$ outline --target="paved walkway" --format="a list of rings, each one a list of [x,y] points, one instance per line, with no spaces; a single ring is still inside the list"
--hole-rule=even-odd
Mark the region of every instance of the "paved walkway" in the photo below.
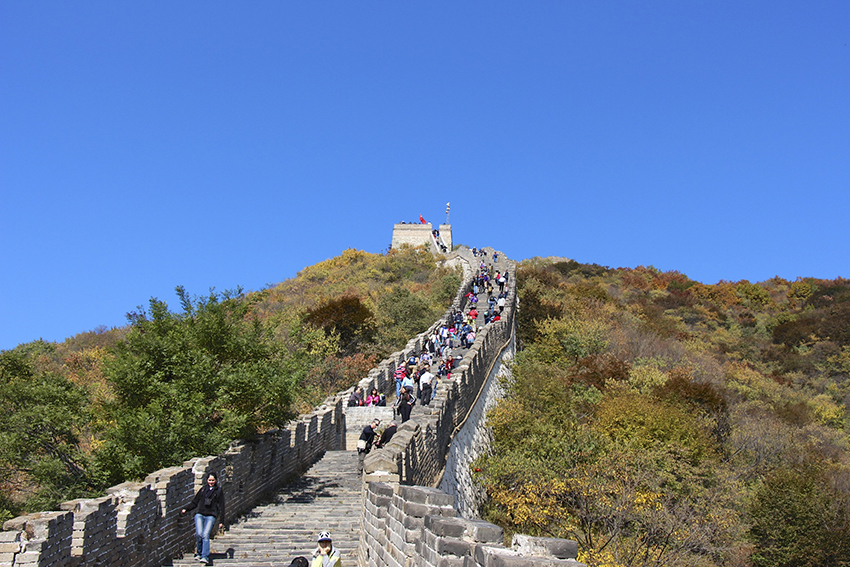
[[[330,451],[301,477],[278,492],[271,502],[259,505],[233,523],[228,530],[214,539],[211,544],[213,565],[220,567],[288,567],[293,558],[300,555],[308,558],[315,547],[318,533],[325,530],[329,531],[346,567],[356,566],[356,550],[359,538],[361,480],[357,472],[357,453],[352,451]],[[189,567],[200,565],[188,554],[184,559],[174,560],[173,566]]]

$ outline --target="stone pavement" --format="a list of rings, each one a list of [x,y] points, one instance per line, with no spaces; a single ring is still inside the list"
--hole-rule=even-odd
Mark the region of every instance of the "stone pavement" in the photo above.
[[[228,530],[213,539],[211,558],[216,567],[288,567],[293,558],[300,555],[308,558],[315,547],[318,532],[328,530],[342,556],[343,566],[350,567],[357,565],[356,552],[359,538],[361,485],[356,451],[330,451],[301,477],[276,493],[271,502],[259,505],[232,523]],[[173,567],[186,567],[200,565],[192,557],[193,551],[188,551],[183,559],[174,559]]]

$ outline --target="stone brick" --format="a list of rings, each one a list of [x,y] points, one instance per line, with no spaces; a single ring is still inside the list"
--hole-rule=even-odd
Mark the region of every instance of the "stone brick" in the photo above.
[[[442,556],[443,555],[448,554],[460,557],[469,556],[473,556],[475,547],[475,544],[455,538],[444,538],[440,537],[437,541],[436,551]]]
[[[467,529],[468,524],[465,520],[453,518],[447,518],[440,516],[435,516],[431,515],[425,517],[424,526],[426,530],[438,536],[459,538],[463,536]]]
[[[429,505],[412,502],[404,502],[401,509],[404,514],[416,517],[423,518],[428,515],[436,513],[439,513],[439,509]]]
[[[432,505],[437,506],[454,506],[454,498],[437,489],[433,488],[418,486],[399,486],[399,495],[407,502],[412,502]]]
[[[504,532],[502,528],[491,523],[480,520],[471,520],[469,523],[469,535],[473,541],[485,543],[496,543],[501,544],[504,539]]]
[[[403,524],[405,529],[412,530],[420,530],[424,525],[424,518],[418,517],[408,516],[403,519]]]
[[[522,555],[546,557],[552,557],[560,559],[576,559],[578,551],[578,546],[577,542],[571,540],[539,537],[535,537],[518,534],[512,538],[512,548]]]

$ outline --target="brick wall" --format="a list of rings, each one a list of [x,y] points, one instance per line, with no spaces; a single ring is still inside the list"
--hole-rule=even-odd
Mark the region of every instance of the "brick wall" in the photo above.
[[[511,342],[514,332],[514,316],[516,304],[515,287],[515,263],[500,258],[499,269],[509,273],[508,297],[501,320],[483,327],[477,335],[476,341],[453,371],[451,380],[440,380],[435,398],[428,407],[419,407],[415,418],[399,426],[398,432],[386,448],[371,452],[365,461],[365,469],[371,480],[391,481],[414,485],[432,485],[443,471],[451,441],[458,426],[465,421],[490,373],[498,362],[502,352]],[[457,308],[464,308],[465,297],[455,301]],[[469,289],[472,280],[465,280],[464,293]],[[470,253],[469,263],[475,262]],[[389,384],[392,376],[391,372],[387,377]],[[435,325],[443,324],[441,319]]]
[[[190,515],[182,516],[178,512],[189,503],[209,472],[216,471],[227,495],[227,521],[249,510],[261,499],[290,479],[304,472],[327,451],[347,447],[344,409],[352,389],[348,389],[329,398],[311,413],[300,416],[283,429],[269,432],[254,439],[236,441],[221,455],[194,458],[177,467],[158,470],[137,483],[126,483],[110,488],[104,497],[64,502],[60,512],[43,512],[19,517],[5,522],[0,537],[0,567],[102,567],[159,567],[194,544],[194,526]],[[392,377],[395,367],[421,348],[425,335],[444,322],[453,308],[462,308],[471,283],[470,251],[463,251],[460,256],[465,276],[452,305],[430,329],[409,341],[405,348],[380,363],[360,384],[366,392],[374,386],[387,393],[394,388]]]
[[[510,549],[503,546],[503,529],[484,521],[459,518],[454,508],[454,498],[434,488],[372,482],[365,487],[364,509],[361,520],[361,566],[370,567],[552,567],[564,566],[578,567],[576,542],[561,539],[515,536]]]
[[[221,455],[194,458],[177,467],[158,470],[137,483],[129,482],[110,488],[104,497],[63,502],[61,512],[43,512],[19,517],[5,522],[0,537],[0,567],[78,567],[160,567],[194,544],[194,527],[191,515],[183,516],[178,512],[189,503],[209,472],[217,471],[227,496],[227,521],[246,512],[258,501],[288,480],[305,471],[327,451],[337,449],[344,435],[343,395],[337,394],[311,413],[299,417],[284,429],[272,431],[253,439],[236,441]]]

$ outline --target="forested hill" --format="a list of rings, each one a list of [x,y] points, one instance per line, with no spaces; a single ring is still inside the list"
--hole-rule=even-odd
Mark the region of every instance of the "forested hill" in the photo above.
[[[523,261],[518,271],[520,349],[506,397],[488,418],[496,433],[492,454],[476,463],[477,479],[486,486],[490,499],[486,517],[512,531],[579,540],[580,559],[590,566],[850,566],[850,451],[848,447],[848,408],[850,387],[850,281],[801,278],[793,282],[778,278],[756,284],[745,281],[702,285],[677,272],[661,272],[653,268],[615,269],[566,261],[536,259]]]
[[[127,327],[82,333],[57,344],[37,340],[0,353],[0,521],[21,513],[54,509],[64,500],[100,494],[105,488],[181,462],[193,456],[219,453],[232,440],[282,425],[298,413],[307,411],[328,395],[351,386],[383,357],[401,348],[413,336],[426,329],[451,304],[462,279],[458,271],[440,266],[433,255],[423,249],[408,248],[377,255],[348,249],[339,256],[303,269],[298,276],[258,292],[227,291],[196,296],[178,286],[175,298],[152,298],[146,306],[128,314]]]

